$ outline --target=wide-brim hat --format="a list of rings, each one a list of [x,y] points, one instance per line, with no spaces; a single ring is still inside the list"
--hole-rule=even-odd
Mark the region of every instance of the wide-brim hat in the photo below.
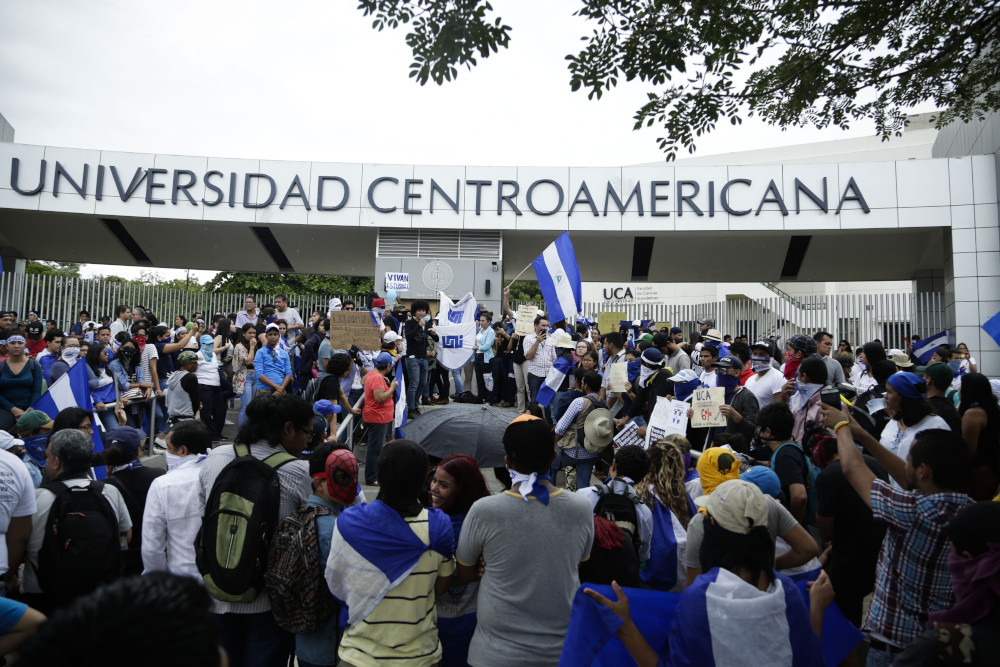
[[[586,450],[595,453],[602,451],[612,442],[614,435],[614,420],[610,411],[606,408],[595,408],[588,414],[584,424],[584,446]]]
[[[569,334],[564,332],[557,335],[553,343],[554,347],[566,349],[574,349],[576,345]]]

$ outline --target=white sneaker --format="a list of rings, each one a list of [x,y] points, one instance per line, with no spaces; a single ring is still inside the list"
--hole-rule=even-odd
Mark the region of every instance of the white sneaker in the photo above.
[[[235,425],[235,422],[232,421],[228,419],[226,419],[225,422],[226,425]]]

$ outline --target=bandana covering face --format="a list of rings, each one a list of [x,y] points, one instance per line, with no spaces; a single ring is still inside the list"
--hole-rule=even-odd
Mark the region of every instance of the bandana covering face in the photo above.
[[[529,494],[534,496],[538,501],[547,506],[549,502],[549,492],[547,487],[543,484],[541,480],[551,480],[550,474],[547,472],[539,474],[534,472],[528,475],[519,472],[508,467],[507,469],[511,477],[512,483],[512,490],[520,494],[525,502],[530,502]]]
[[[147,340],[147,336],[136,336],[134,339],[141,353],[143,351]]]
[[[61,358],[66,362],[72,366],[80,355],[80,347],[69,347],[62,350],[61,354]]]
[[[200,349],[206,361],[211,362],[213,358],[214,350],[214,341],[210,335],[203,335],[200,340]]]
[[[717,387],[721,387],[725,389],[725,395],[728,395],[734,391],[739,385],[739,377],[719,372],[721,373],[717,373],[716,384]]]
[[[650,368],[644,365],[640,364],[639,379],[639,387],[645,387],[649,377],[660,369]]]
[[[951,609],[930,613],[929,621],[974,624],[987,617],[1000,597],[1000,543],[989,543],[987,551],[970,559],[954,553],[948,553],[948,568],[950,572],[952,585],[957,602]]]
[[[785,365],[784,376],[786,380],[794,380],[797,374],[797,370],[801,363],[801,359],[796,356],[790,351],[786,351],[785,356]]]
[[[675,384],[675,395],[678,401],[685,401],[693,394],[694,390],[698,388],[699,381],[696,377],[695,379],[683,384]]]
[[[353,453],[345,449],[339,449],[331,452],[327,459],[324,473],[327,484],[327,489],[330,496],[338,503],[350,506],[357,494],[357,485],[358,465],[357,460]]]
[[[789,405],[792,412],[796,412],[802,408],[816,393],[822,389],[823,385],[818,383],[809,383],[797,382],[796,387],[796,392],[791,398]]]
[[[754,373],[759,373],[771,368],[770,359],[769,357],[759,356],[751,356],[752,369]]]

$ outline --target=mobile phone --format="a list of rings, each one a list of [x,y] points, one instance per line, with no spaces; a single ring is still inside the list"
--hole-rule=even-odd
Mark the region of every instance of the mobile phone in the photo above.
[[[821,402],[833,408],[841,409],[841,398],[839,390],[835,388],[821,389]]]

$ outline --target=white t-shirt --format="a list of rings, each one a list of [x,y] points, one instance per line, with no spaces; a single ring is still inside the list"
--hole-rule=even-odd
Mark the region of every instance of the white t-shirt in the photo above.
[[[762,376],[755,374],[748,379],[745,384],[745,388],[749,390],[757,397],[760,409],[774,402],[774,394],[779,393],[786,382],[784,376],[776,369],[772,367]]]
[[[287,308],[284,312],[275,311],[275,316],[279,319],[283,319],[287,323],[289,330],[296,325],[305,324],[295,308]]]
[[[700,372],[699,381],[699,388],[713,388],[717,386],[717,373],[713,370],[704,370]]]
[[[198,360],[198,365],[196,371],[196,375],[200,385],[209,386],[221,386],[220,376],[218,371],[219,365],[219,354],[213,354],[211,361],[206,361],[201,350],[196,353]]]
[[[938,415],[927,415],[919,422],[903,431],[899,431],[899,422],[895,420],[890,420],[883,430],[880,441],[883,446],[898,457],[906,461],[909,452],[916,435],[922,430],[937,429],[950,430],[950,426]],[[901,488],[895,480],[890,477],[890,481],[898,488]]]
[[[11,519],[21,517],[34,515],[36,511],[35,490],[25,462],[6,450],[0,450],[0,532],[0,576],[8,571],[8,555],[6,541],[6,535]]]

